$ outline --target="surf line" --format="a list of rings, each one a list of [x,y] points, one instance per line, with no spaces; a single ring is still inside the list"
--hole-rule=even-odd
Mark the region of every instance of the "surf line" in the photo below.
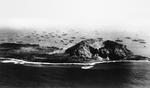
[[[51,68],[51,66],[55,67],[68,66],[74,66],[72,67],[77,66],[78,66],[82,68],[83,69],[89,69],[93,67],[94,67],[94,65],[101,63],[113,63],[126,62],[130,62],[128,63],[132,62],[130,63],[135,62],[150,62],[147,60],[122,60],[108,61],[99,61],[95,62],[83,63],[55,63],[41,62],[32,62],[18,59],[12,58],[0,58],[1,61],[0,62],[3,63],[7,63],[20,64],[28,66],[36,66],[41,67],[45,65],[46,66],[50,66]]]

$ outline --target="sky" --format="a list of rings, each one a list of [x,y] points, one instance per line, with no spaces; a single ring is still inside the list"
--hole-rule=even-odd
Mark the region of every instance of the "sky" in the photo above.
[[[71,28],[71,27],[76,29],[79,28],[83,28],[83,30],[90,30],[99,29],[97,28],[108,30],[115,29],[134,32],[143,33],[145,36],[145,32],[148,35],[150,27],[149,22],[150,24],[150,1],[148,0],[0,0],[0,27],[11,27],[18,28],[20,29],[24,27],[47,28],[54,27],[58,28],[62,28],[62,30],[66,30],[68,28],[66,27]]]

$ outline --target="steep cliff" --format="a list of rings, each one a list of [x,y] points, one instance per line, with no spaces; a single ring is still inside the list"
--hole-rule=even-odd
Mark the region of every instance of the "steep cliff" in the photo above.
[[[99,48],[99,53],[98,51],[99,56],[101,56],[103,58],[107,58],[107,57],[111,60],[121,60],[125,59],[130,58],[131,55],[132,57],[133,53],[129,50],[127,49],[126,45],[121,44],[113,41],[108,40],[103,42],[103,47]]]

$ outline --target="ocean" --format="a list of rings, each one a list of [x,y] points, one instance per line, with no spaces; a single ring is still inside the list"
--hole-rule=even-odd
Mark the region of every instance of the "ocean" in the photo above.
[[[101,63],[94,65],[94,67],[90,69],[83,69],[75,67],[69,67],[71,68],[65,67],[39,67],[29,66],[25,66],[21,64],[5,63],[0,63],[0,88],[149,88],[150,86],[150,63],[148,62],[116,62],[118,63],[112,62],[114,63]]]

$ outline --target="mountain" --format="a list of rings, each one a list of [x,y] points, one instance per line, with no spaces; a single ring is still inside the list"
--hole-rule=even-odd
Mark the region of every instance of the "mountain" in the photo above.
[[[86,60],[90,61],[95,60],[101,60],[99,61],[108,60],[144,60],[149,58],[142,56],[138,55],[134,55],[134,54],[131,50],[127,49],[126,45],[124,45],[120,43],[118,43],[114,41],[108,40],[104,41],[95,39],[86,39],[88,40],[84,40],[69,48],[64,52],[69,55],[71,57],[77,57],[73,59],[80,59],[81,59],[82,62],[82,59]],[[81,60],[79,60],[77,60],[79,61]],[[96,47],[93,47],[94,46]]]
[[[100,39],[87,39],[85,40],[84,40],[71,47],[67,49],[66,49],[65,53],[69,55],[69,57],[74,57],[76,59],[81,60],[82,59],[86,61],[87,60],[91,60],[91,58],[95,59],[97,58],[93,58],[98,54],[98,50],[102,45],[102,41],[104,40]]]
[[[98,51],[99,56],[103,58],[107,58],[107,57],[111,60],[121,60],[126,59],[133,55],[133,51],[132,53],[129,49],[127,49],[126,45],[121,44],[113,41],[108,40],[103,42],[103,47],[99,48],[99,53]]]

